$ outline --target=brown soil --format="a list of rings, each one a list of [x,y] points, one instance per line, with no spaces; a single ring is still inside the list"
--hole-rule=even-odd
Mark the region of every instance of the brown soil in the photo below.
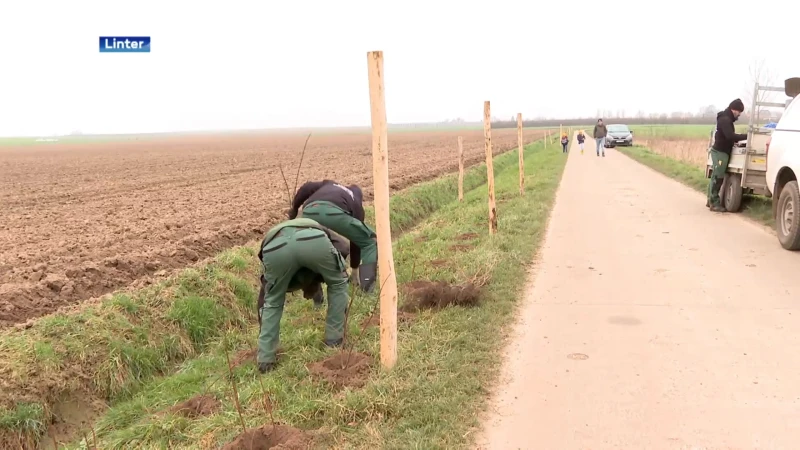
[[[416,243],[420,243],[428,241],[428,237],[426,236],[419,236],[414,239],[415,244]]]
[[[250,429],[239,435],[231,442],[222,447],[223,450],[263,450],[272,449],[295,450],[302,450],[311,448],[314,438],[310,433],[285,425],[264,425],[264,426]]]
[[[434,267],[440,267],[445,266],[450,262],[446,259],[436,259],[430,261],[429,264]]]
[[[184,416],[184,417],[193,418],[209,415],[219,410],[221,404],[219,400],[212,396],[208,395],[199,395],[178,404],[169,409],[171,413]]]
[[[440,309],[450,305],[457,306],[474,306],[479,303],[481,294],[480,288],[470,283],[455,285],[440,281],[433,281],[420,280],[403,284],[402,290],[407,299],[400,309],[406,312],[415,312],[428,309]]]
[[[78,438],[84,433],[91,439],[91,425],[106,407],[102,402],[85,400],[86,397],[71,397],[55,404],[52,411],[53,414],[45,436],[41,440],[39,445],[45,449],[55,448],[54,443],[64,444]]]
[[[475,247],[474,246],[469,244],[457,244],[455,245],[449,246],[450,250],[459,251],[466,251],[470,250]]]
[[[335,389],[340,389],[346,387],[360,388],[366,383],[372,362],[372,358],[368,355],[358,352],[353,352],[343,351],[321,361],[309,364],[308,368],[314,378],[320,379],[332,384]]]
[[[224,249],[258,239],[273,224],[282,219],[287,194],[277,165],[294,173],[306,135],[253,133],[247,134],[193,135],[134,138],[117,142],[60,143],[0,148],[0,205],[0,320],[0,327],[20,323],[92,297],[98,297],[121,288],[143,286]],[[390,186],[393,191],[458,169],[450,151],[458,134],[462,134],[467,165],[484,162],[483,130],[449,132],[392,134]],[[369,133],[339,133],[311,138],[298,182],[326,178],[362,185],[367,202],[372,199],[372,163]],[[516,129],[494,131],[496,154],[517,147]],[[529,132],[526,139],[538,138],[542,132]]]
[[[475,233],[464,233],[466,234],[459,235],[456,240],[470,240],[475,239],[479,237],[479,234]]]
[[[380,326],[380,314],[378,310],[374,314],[364,319],[361,324],[362,328],[370,326]],[[411,322],[416,316],[415,314],[402,311],[397,311],[397,320],[398,324],[401,324]]]
[[[231,360],[231,365],[233,368],[237,368],[243,365],[251,362],[255,363],[257,355],[257,348],[250,349],[245,349],[238,352]],[[281,357],[285,355],[285,349],[282,347],[278,347],[276,354],[276,360],[280,360]]]
[[[232,367],[236,368],[244,364],[251,362],[255,362],[257,354],[257,347],[252,349],[245,349],[238,352],[231,361]],[[281,352],[282,349],[278,348],[278,352]]]

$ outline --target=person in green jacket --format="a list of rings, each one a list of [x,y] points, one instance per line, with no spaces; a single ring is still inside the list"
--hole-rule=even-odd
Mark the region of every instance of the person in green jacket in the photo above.
[[[349,301],[348,280],[344,258],[335,244],[343,246],[341,239],[336,239],[329,230],[313,220],[306,218],[300,218],[280,223],[269,230],[262,242],[258,257],[262,261],[263,270],[261,291],[259,295],[259,329],[257,362],[259,372],[264,373],[276,367],[276,354],[279,341],[280,322],[284,306],[286,293],[302,289],[306,298],[313,298],[321,289],[322,281],[327,285],[328,303],[324,342],[326,346],[333,347],[342,345],[346,310]]]

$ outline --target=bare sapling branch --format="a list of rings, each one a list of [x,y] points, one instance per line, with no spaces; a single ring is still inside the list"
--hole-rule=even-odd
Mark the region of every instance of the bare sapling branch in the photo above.
[[[299,174],[303,163],[305,151],[306,151],[307,144],[311,136],[310,132],[305,142],[301,155],[300,162],[299,162],[296,174],[296,178],[294,188],[294,190],[290,196],[292,204],[294,201],[294,196],[296,193],[299,180]]]
[[[241,424],[243,432],[246,432],[246,426],[244,421],[237,387],[229,355],[229,347],[227,341],[225,344],[225,354],[230,376],[230,380],[232,388],[234,401]]]

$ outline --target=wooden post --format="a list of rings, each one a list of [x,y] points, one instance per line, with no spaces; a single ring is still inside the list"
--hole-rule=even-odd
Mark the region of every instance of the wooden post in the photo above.
[[[458,188],[458,197],[459,201],[463,201],[463,188],[464,170],[463,147],[463,140],[462,136],[458,136],[458,163],[459,167]]]
[[[519,183],[520,195],[524,195],[524,171],[524,147],[523,136],[522,113],[517,113],[518,139],[519,167]]]
[[[560,139],[563,134],[563,125],[560,124],[559,131],[559,141]]]
[[[380,285],[380,357],[384,368],[391,369],[397,361],[397,283],[394,267],[390,220],[388,166],[388,136],[385,104],[383,56],[383,51],[367,52],[372,131],[374,208],[378,249],[378,278],[374,281]]]
[[[494,178],[493,167],[493,161],[491,135],[491,128],[490,101],[484,101],[484,129],[487,172],[488,196],[489,222],[489,227],[490,235],[496,234],[497,229],[497,214],[495,200]]]

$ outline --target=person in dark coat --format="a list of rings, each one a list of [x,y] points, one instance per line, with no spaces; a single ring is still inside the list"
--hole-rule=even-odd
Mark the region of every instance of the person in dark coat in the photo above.
[[[710,150],[710,154],[712,162],[712,170],[707,193],[707,206],[714,212],[726,212],[725,208],[721,205],[720,192],[733,148],[737,142],[747,139],[747,134],[736,134],[735,129],[735,123],[744,110],[744,105],[741,99],[736,98],[725,110],[718,112],[716,127],[714,133],[714,142]]]

